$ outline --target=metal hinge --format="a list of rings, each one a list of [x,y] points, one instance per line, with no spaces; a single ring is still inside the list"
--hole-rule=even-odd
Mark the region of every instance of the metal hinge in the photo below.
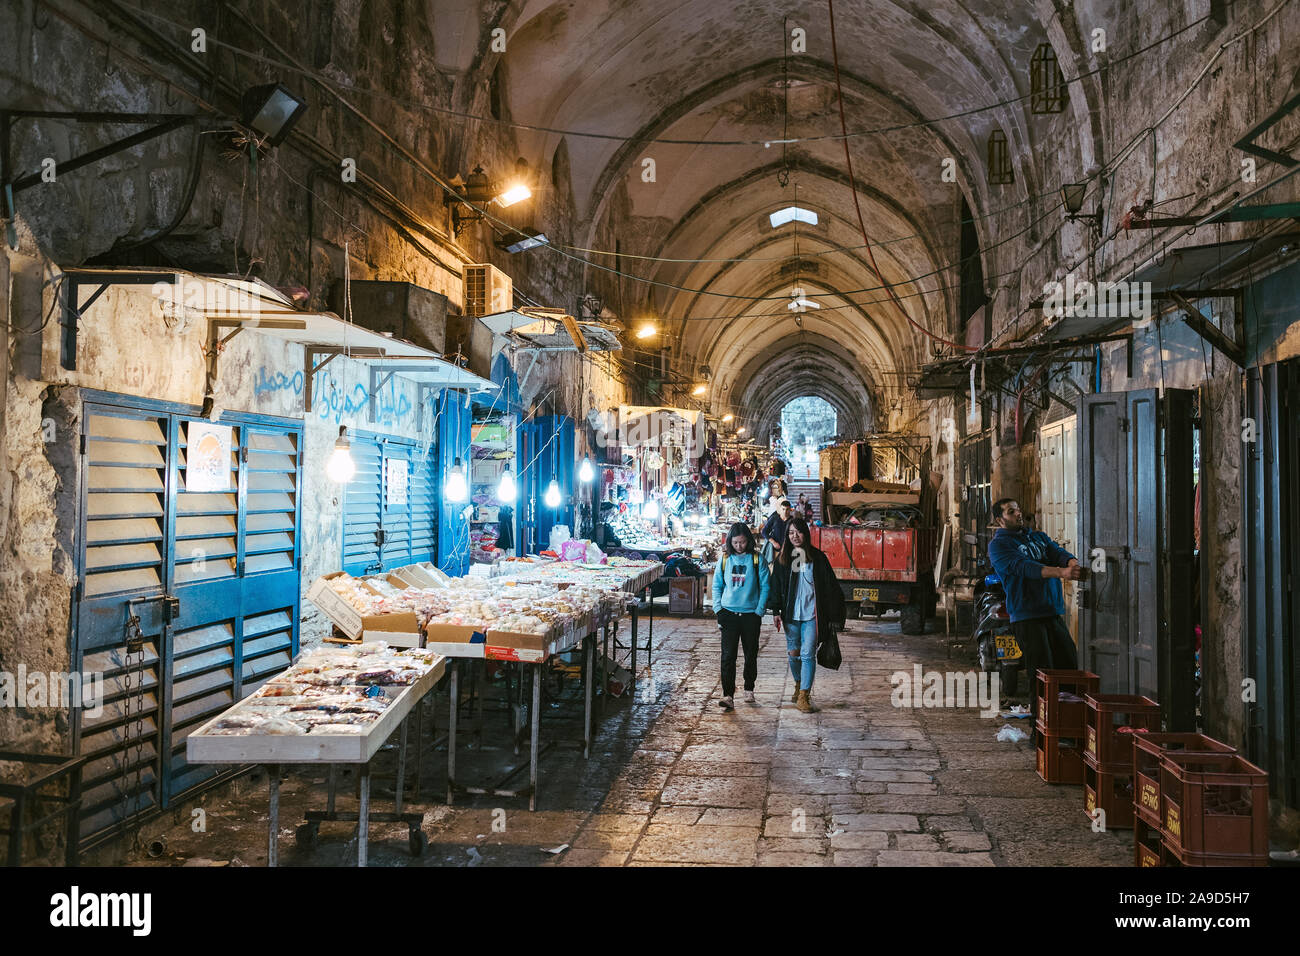
[[[88,449],[88,436],[84,434],[80,435],[79,452],[80,456],[86,456]]]
[[[1130,419],[1126,417],[1119,417],[1118,422],[1120,429],[1126,433],[1130,431]]]

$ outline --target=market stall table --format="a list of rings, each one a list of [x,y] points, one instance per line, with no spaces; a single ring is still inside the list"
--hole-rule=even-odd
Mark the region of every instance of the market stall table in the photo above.
[[[456,792],[512,797],[528,794],[530,811],[536,809],[538,759],[554,745],[553,741],[540,749],[541,676],[550,659],[582,645],[584,701],[583,739],[584,757],[590,756],[593,692],[596,678],[597,632],[604,638],[599,672],[602,686],[608,683],[604,662],[608,656],[611,628],[616,628],[620,613],[617,605],[608,605],[587,619],[571,622],[550,637],[540,649],[523,649],[495,646],[490,626],[480,640],[459,644],[431,643],[437,650],[451,658],[450,718],[448,737],[448,803],[452,804]],[[504,784],[523,770],[523,764],[514,767],[494,784],[484,787],[472,787],[459,783],[456,776],[456,744],[459,702],[460,660],[481,659],[518,662],[531,673],[529,784],[521,789],[505,789]],[[637,593],[663,574],[663,566],[575,565],[562,562],[532,563],[523,561],[500,577],[500,584],[539,582],[561,586],[577,584],[600,587],[615,593]],[[635,681],[635,648],[633,652],[633,681]]]
[[[267,768],[269,783],[268,866],[278,866],[279,777],[282,764],[327,764],[330,770],[327,810],[307,812],[309,829],[323,820],[357,822],[358,867],[367,864],[369,822],[399,822],[408,824],[413,854],[423,850],[422,814],[402,814],[407,726],[411,710],[438,683],[446,669],[446,658],[420,651],[395,653],[372,644],[346,650],[320,649],[303,655],[294,665],[187,737],[187,759],[192,763],[262,764]],[[398,756],[395,812],[370,812],[370,762],[389,737],[400,727],[401,741]],[[356,814],[335,812],[335,769],[338,764],[358,765],[360,772],[359,810]],[[355,663],[350,676],[348,658]]]

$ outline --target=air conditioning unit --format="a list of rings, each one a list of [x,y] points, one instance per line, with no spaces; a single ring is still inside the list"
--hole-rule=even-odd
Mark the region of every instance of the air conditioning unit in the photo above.
[[[477,317],[509,311],[513,308],[513,285],[510,277],[490,264],[467,264],[464,268],[464,284],[465,314],[472,317]]]

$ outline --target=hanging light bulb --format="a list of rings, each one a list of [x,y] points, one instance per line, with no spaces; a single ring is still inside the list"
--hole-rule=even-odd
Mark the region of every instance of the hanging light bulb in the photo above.
[[[457,457],[447,477],[444,487],[444,497],[450,502],[460,502],[466,500],[468,491],[461,459]]]
[[[590,483],[594,477],[594,471],[589,456],[585,456],[580,467],[578,477],[584,483]]]
[[[327,463],[326,469],[327,475],[331,480],[337,483],[348,483],[355,473],[355,464],[350,452],[350,442],[346,435],[346,426],[340,426],[339,433],[334,449]]]
[[[642,510],[643,518],[653,521],[658,519],[659,515],[659,506],[655,500],[652,498],[645,503]]]
[[[503,469],[496,493],[497,500],[507,504],[513,503],[516,499],[517,495],[517,486],[509,467],[508,465]]]
[[[553,476],[548,486],[544,496],[544,501],[547,507],[554,509],[559,507],[561,503],[561,493],[556,478]]]

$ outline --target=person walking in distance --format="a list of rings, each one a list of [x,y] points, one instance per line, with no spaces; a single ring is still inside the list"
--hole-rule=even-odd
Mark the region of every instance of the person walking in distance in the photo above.
[[[754,686],[757,675],[758,641],[762,615],[768,603],[770,581],[768,565],[759,558],[757,543],[749,526],[741,521],[731,526],[715,571],[713,585],[713,605],[721,633],[721,670],[722,692],[719,704],[726,712],[734,709],[734,700],[738,644],[743,644],[745,662],[743,671],[745,702],[754,703]]]
[[[991,562],[1003,584],[1013,633],[1021,649],[1023,665],[1032,697],[1038,669],[1077,669],[1077,651],[1063,616],[1065,612],[1061,580],[1085,580],[1088,574],[1076,558],[1043,532],[1030,530],[1016,499],[1002,498],[995,502],[992,509],[997,530],[990,541],[988,551]]]
[[[809,528],[805,518],[794,516],[788,521],[784,541],[773,569],[769,605],[774,609],[778,631],[785,625],[789,665],[796,687],[792,700],[801,712],[814,713],[811,694],[815,674],[817,645],[845,626],[846,613],[843,593],[825,554],[811,544]]]

